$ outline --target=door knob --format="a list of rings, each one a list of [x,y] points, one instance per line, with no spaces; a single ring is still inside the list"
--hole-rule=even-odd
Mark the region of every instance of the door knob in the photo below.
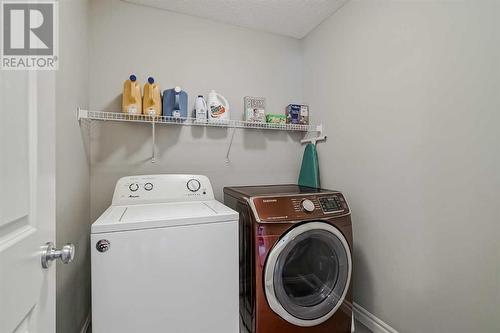
[[[58,259],[60,259],[65,265],[73,261],[75,253],[75,246],[72,244],[66,244],[60,249],[55,248],[55,245],[51,242],[46,243],[46,248],[42,254],[41,259],[41,263],[43,268],[45,269],[49,268],[52,261]]]

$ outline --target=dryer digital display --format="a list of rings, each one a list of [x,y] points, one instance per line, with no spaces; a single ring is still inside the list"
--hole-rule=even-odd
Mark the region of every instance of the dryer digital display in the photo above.
[[[323,197],[319,199],[322,208],[325,213],[329,213],[333,212],[342,211],[343,209],[340,199],[336,196],[332,196],[330,197]]]

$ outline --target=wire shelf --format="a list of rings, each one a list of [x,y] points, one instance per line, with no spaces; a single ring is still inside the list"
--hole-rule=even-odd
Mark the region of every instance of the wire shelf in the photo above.
[[[229,128],[244,128],[253,129],[276,130],[286,131],[309,132],[319,131],[321,127],[314,125],[288,124],[265,123],[253,122],[238,120],[198,120],[195,118],[179,118],[163,116],[135,115],[127,114],[120,112],[91,111],[91,110],[78,109],[78,120],[85,119],[107,121],[136,122],[162,124],[192,126],[218,127]]]

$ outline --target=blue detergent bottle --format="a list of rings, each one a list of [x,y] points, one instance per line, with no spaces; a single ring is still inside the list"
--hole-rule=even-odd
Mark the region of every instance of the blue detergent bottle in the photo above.
[[[188,118],[188,94],[179,87],[177,87],[170,89],[164,91],[163,96],[163,116],[171,117],[176,118]]]

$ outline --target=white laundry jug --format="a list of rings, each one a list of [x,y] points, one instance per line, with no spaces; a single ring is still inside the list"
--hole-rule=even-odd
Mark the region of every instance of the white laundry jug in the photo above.
[[[229,112],[229,104],[226,98],[213,90],[208,94],[208,102],[207,100],[208,108],[208,117],[209,121],[215,122],[222,121],[226,121],[230,119]]]
[[[199,94],[195,101],[194,112],[194,116],[197,122],[198,121],[206,121],[208,116],[208,109],[207,104],[203,96]]]

